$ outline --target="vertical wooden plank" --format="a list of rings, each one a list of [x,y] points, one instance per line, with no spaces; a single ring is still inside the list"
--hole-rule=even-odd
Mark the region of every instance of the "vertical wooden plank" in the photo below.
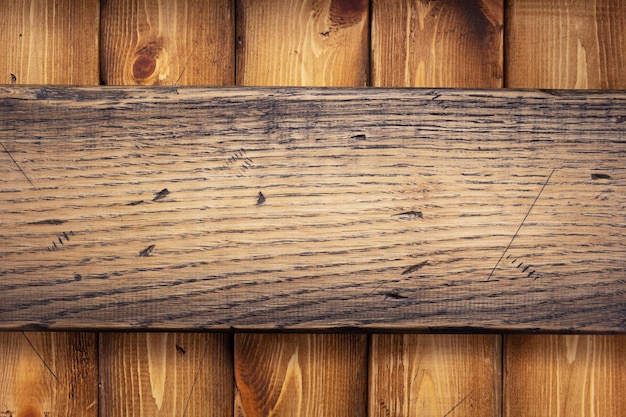
[[[622,0],[587,0],[583,1],[563,0],[509,0],[507,4],[506,29],[506,86],[512,88],[575,88],[598,89],[625,88],[626,82],[626,74],[623,69],[626,65],[626,33],[626,2]]]
[[[364,416],[366,412],[365,392],[367,344],[366,338],[361,335],[340,335],[334,334],[314,335],[242,334],[235,334],[235,373],[238,390],[236,396],[236,415],[248,417],[257,416]]]
[[[234,5],[231,0],[110,0],[103,2],[101,39],[102,81],[108,85],[212,85],[221,86],[232,85],[234,80]]]
[[[234,3],[229,0],[108,0],[103,3],[101,39],[102,81],[110,85],[232,85],[234,81],[235,44],[234,39]],[[102,379],[100,416],[206,416],[233,416],[233,377],[231,336],[222,334],[166,333],[105,333],[101,335],[100,354],[100,370]]]
[[[566,336],[530,335],[512,335],[505,338],[505,415],[518,417],[543,415],[558,416],[617,416],[626,415],[626,336],[606,336],[574,335]]]
[[[371,416],[441,416],[450,415],[454,412],[454,416],[499,415],[494,408],[496,394],[500,388],[500,362],[496,353],[499,349],[499,338],[482,335],[379,335],[372,338],[370,352],[370,387],[372,391],[370,395],[369,408]]]
[[[98,54],[99,0],[89,0],[77,2],[70,0],[32,0],[0,1],[0,14],[2,21],[0,28],[0,84],[60,84],[89,85],[98,83]]]
[[[366,86],[368,79],[368,2],[364,0],[349,1],[323,0],[237,0],[237,84],[249,86]],[[270,415],[283,416],[341,416],[364,416],[366,405],[367,339],[365,335],[311,334],[294,335],[236,334],[235,342],[236,415],[249,417]]]
[[[237,0],[237,85],[253,86],[366,86],[368,78],[368,31],[369,25],[367,0]]]
[[[433,1],[411,0],[374,0],[372,8],[372,84],[381,87],[396,87],[411,86],[432,87],[493,88],[502,87],[503,72],[502,51],[503,0],[453,0]]]
[[[99,0],[88,0],[76,3],[69,0],[54,1],[50,0],[28,1],[0,1],[0,14],[2,21],[0,28],[0,83],[13,84],[72,84],[89,85],[98,83],[98,48]],[[0,333],[0,416],[38,416],[53,415],[96,416],[98,408],[97,373],[97,350],[95,333],[31,332]]]
[[[503,6],[502,0],[484,1],[460,1],[452,0],[432,2],[414,0],[374,1],[372,13],[372,81],[374,86],[495,88],[502,86],[502,42]],[[370,416],[407,416],[411,415],[438,416],[498,416],[501,408],[501,337],[493,335],[372,335],[371,340],[368,407]]]
[[[5,417],[15,416],[19,417],[56,415],[81,416],[97,416],[98,405],[96,333],[52,332],[0,332],[0,416]]]
[[[232,386],[232,352],[229,335],[205,333],[105,333],[101,334],[100,356],[101,398],[100,416],[131,416],[135,415],[156,416],[232,416],[233,393]]]
[[[626,46],[626,4],[623,0],[591,1],[552,0],[548,1],[516,0],[507,2],[505,43],[506,57],[506,86],[524,88],[626,88],[626,77],[623,70],[626,60],[624,53]],[[543,415],[577,416],[626,415],[626,398],[623,394],[626,389],[626,336],[573,336],[553,335],[527,336],[505,336],[504,376],[504,415],[517,417]]]

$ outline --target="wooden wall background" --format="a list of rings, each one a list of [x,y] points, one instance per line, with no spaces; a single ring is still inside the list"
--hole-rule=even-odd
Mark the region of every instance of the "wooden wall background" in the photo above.
[[[626,82],[626,0],[172,0],[0,0],[0,83],[11,84],[278,86],[347,86],[625,89]],[[0,417],[89,416],[426,416],[626,416],[626,336],[592,335],[474,335],[338,334],[93,333],[87,332],[0,332]]]

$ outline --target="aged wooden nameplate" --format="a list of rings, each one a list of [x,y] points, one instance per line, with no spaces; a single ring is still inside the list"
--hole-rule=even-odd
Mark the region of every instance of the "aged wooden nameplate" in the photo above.
[[[404,89],[134,88],[18,87],[0,87],[0,329],[130,329],[444,331],[626,332],[626,92]]]

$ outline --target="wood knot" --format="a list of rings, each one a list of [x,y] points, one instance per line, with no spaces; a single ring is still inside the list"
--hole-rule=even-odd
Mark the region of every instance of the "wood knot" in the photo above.
[[[332,0],[330,8],[330,20],[338,27],[347,27],[360,23],[367,15],[368,1],[364,0]]]
[[[160,39],[156,39],[146,44],[137,50],[135,54],[136,56],[134,63],[133,62],[132,75],[136,82],[145,82],[154,75],[157,68],[157,61],[163,50],[163,41]]]
[[[133,76],[136,80],[141,81],[148,79],[154,72],[156,68],[156,60],[152,57],[144,55],[140,55],[135,61],[133,67]]]
[[[41,412],[38,408],[31,405],[26,405],[20,409],[18,413],[18,417],[42,417],[42,413]]]

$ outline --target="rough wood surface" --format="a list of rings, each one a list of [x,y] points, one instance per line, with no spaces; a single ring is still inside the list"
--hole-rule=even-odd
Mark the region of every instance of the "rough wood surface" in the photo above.
[[[489,88],[502,86],[502,45],[503,1],[457,1],[427,2],[398,0],[394,1],[374,1],[372,15],[372,86]],[[498,416],[501,409],[501,337],[496,335],[468,337],[464,335],[376,335],[371,335],[369,379],[369,403],[368,412],[370,416],[434,416],[453,415],[457,417],[468,416]]]
[[[372,84],[376,86],[396,87],[409,86],[479,88],[493,88],[502,86],[503,73],[502,52],[503,0],[456,0],[434,1],[410,0],[375,0],[372,4],[372,48],[371,52]]]
[[[315,329],[343,328],[420,330],[454,328],[566,331],[624,331],[624,114],[624,92],[401,90],[130,88],[3,88],[0,92],[0,120],[4,150],[0,173],[1,240],[8,243],[2,250],[2,327],[190,328]]]
[[[232,85],[234,80],[234,3],[229,0],[108,0],[103,2],[101,39],[102,79],[104,84],[111,85]]]
[[[626,38],[623,31],[626,26],[626,3],[622,0],[597,0],[581,1],[559,0],[508,0],[507,6],[505,52],[507,87],[514,88],[557,88],[610,89],[623,88],[626,83],[626,74],[624,70],[626,63]]]
[[[368,2],[364,0],[261,0],[237,0],[237,84],[253,86],[367,86],[369,48],[368,39]]]
[[[367,366],[367,338],[363,335],[339,335],[335,334],[313,335],[255,334],[235,334],[235,372],[237,388],[236,399],[236,415],[244,417],[263,416],[366,416]]]
[[[370,416],[442,416],[446,415],[465,416],[498,416],[500,412],[500,400],[499,395],[501,382],[500,339],[494,336],[478,335],[378,335],[373,337],[370,349],[370,389],[368,410]]]
[[[0,15],[2,19],[0,26],[0,84],[62,84],[89,85],[98,83],[98,56],[99,0],[74,1],[68,0],[42,0],[32,1],[18,0],[0,2]]]
[[[148,333],[102,333],[101,338],[101,397],[100,417],[141,415],[158,416],[232,416],[233,398],[232,349],[229,335],[190,333]]]
[[[626,336],[580,336],[576,335],[560,336],[530,336],[510,335],[506,337],[505,388],[505,417],[549,415],[554,416],[623,416],[626,409],[626,397],[623,392],[626,385]]]
[[[0,332],[0,417],[57,416],[75,416],[96,417],[98,410],[98,365],[95,333],[57,332]]]

